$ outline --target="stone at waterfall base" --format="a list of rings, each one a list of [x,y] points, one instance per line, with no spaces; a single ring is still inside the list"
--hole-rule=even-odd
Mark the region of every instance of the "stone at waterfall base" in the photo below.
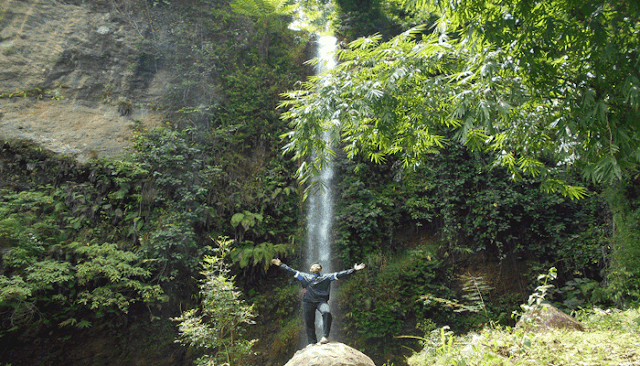
[[[330,342],[326,344],[318,344],[307,347],[296,352],[294,356],[284,365],[286,366],[375,366],[374,362],[367,356],[363,353],[342,343],[336,342]]]

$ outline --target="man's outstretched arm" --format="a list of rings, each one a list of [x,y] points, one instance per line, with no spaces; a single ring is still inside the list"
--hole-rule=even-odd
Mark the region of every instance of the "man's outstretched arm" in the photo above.
[[[353,268],[339,272],[338,272],[331,274],[333,276],[333,280],[336,280],[340,278],[343,278],[354,273],[355,272],[363,269],[366,267],[364,263],[359,263],[361,264],[355,264]]]
[[[293,273],[296,278],[298,278],[299,274],[299,271],[295,270],[296,269],[291,268],[285,264],[279,259],[276,258],[271,260],[271,263],[281,268],[282,269],[287,271]]]

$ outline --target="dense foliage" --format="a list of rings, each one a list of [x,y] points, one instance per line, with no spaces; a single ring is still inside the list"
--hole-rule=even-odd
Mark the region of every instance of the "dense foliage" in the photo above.
[[[313,13],[333,13],[337,32],[347,39],[378,33],[355,41],[338,53],[342,62],[336,70],[303,84],[305,89],[288,93],[287,111],[275,109],[282,92],[305,78],[308,34],[287,29],[291,7],[279,0],[196,1],[184,3],[164,0],[152,4],[170,18],[170,41],[154,34],[140,42],[141,57],[169,62],[175,77],[165,103],[152,107],[171,111],[173,123],[146,132],[134,124],[132,154],[114,161],[95,161],[82,165],[13,142],[2,145],[0,199],[0,336],[14,336],[32,329],[124,327],[120,314],[143,314],[152,321],[180,315],[179,310],[194,309],[181,316],[184,343],[207,348],[211,358],[229,362],[245,353],[251,343],[237,338],[235,325],[248,323],[250,310],[243,302],[254,304],[260,316],[251,337],[269,338],[271,357],[290,357],[302,325],[295,315],[300,300],[297,288],[269,269],[269,259],[279,255],[297,261],[302,234],[299,184],[306,185],[328,159],[334,159],[340,178],[334,237],[338,256],[344,263],[367,262],[368,270],[343,284],[349,341],[381,361],[401,362],[402,334],[422,334],[445,324],[462,331],[488,319],[508,322],[511,308],[522,294],[507,293],[484,304],[484,313],[462,316],[424,298],[427,294],[448,304],[476,301],[466,309],[477,309],[478,298],[470,295],[465,281],[478,278],[455,273],[468,261],[527,263],[519,277],[527,277],[538,268],[557,266],[561,282],[554,299],[572,309],[614,299],[621,306],[631,305],[640,297],[638,181],[634,173],[638,160],[638,10],[624,4],[592,0],[494,3],[480,0],[435,5],[419,1],[339,1],[314,3]],[[282,111],[291,122],[285,157],[279,151],[287,122],[279,118]],[[232,238],[221,257],[214,254],[219,235]],[[434,14],[442,15],[434,31],[423,26],[393,37],[411,26],[435,23]],[[332,132],[330,144],[318,138],[326,130]],[[576,179],[581,174],[596,184],[588,186]],[[600,196],[600,183],[614,183]],[[299,182],[293,176],[298,163]]]
[[[529,2],[506,2],[498,5],[481,0],[462,2],[456,7],[445,2],[437,9],[425,3],[423,11],[441,11],[437,32],[423,36],[420,28],[402,34],[384,43],[378,35],[357,40],[337,55],[343,62],[325,78],[312,80],[304,90],[290,93],[288,118],[292,120],[289,150],[305,158],[314,149],[318,151],[318,161],[326,159],[330,149],[315,138],[318,130],[332,130],[335,142],[333,146],[342,146],[351,157],[361,153],[376,163],[395,155],[408,167],[421,162],[425,154],[441,148],[444,137],[439,133],[443,127],[453,128],[457,133],[456,139],[466,144],[470,150],[490,149],[500,153],[497,159],[517,177],[523,174],[546,177],[542,185],[547,191],[558,190],[571,197],[584,197],[585,190],[566,184],[560,173],[575,168],[594,182],[611,182],[637,166],[639,156],[637,133],[639,81],[638,77],[637,30],[640,23],[637,11],[617,2],[587,1],[578,3],[548,0],[535,5]],[[307,165],[299,172],[302,177],[313,173],[313,165]]]
[[[66,326],[90,327],[93,321],[85,316],[90,308],[98,317],[114,312],[128,312],[131,302],[149,303],[166,301],[166,297],[158,284],[152,281],[152,266],[145,262],[143,253],[131,250],[133,242],[125,236],[114,235],[114,228],[120,228],[118,216],[128,212],[126,208],[130,201],[117,194],[119,190],[109,191],[112,180],[104,180],[100,170],[96,169],[84,175],[83,180],[59,182],[55,187],[52,181],[21,191],[12,191],[4,187],[0,201],[0,229],[3,252],[0,279],[2,285],[0,305],[3,309],[2,332],[10,331],[33,322]],[[40,179],[47,162],[32,160],[31,174],[35,181]],[[19,169],[23,165],[18,162],[9,165]],[[129,221],[132,226],[125,229],[135,230],[135,222]],[[103,220],[110,213],[116,213],[115,217]]]
[[[335,241],[346,264],[373,252],[388,251],[393,253],[398,234],[420,230],[434,234],[445,250],[454,253],[464,251],[484,254],[493,260],[501,261],[510,256],[522,259],[535,258],[560,268],[562,273],[599,275],[599,271],[607,265],[602,253],[607,252],[610,222],[604,201],[596,196],[573,202],[558,195],[545,194],[539,190],[540,180],[526,178],[514,185],[506,169],[491,165],[491,155],[476,153],[471,155],[461,144],[451,144],[443,153],[434,155],[416,169],[404,170],[399,162],[378,165],[360,161],[342,163],[343,173],[341,184],[341,204],[337,218],[338,233]]]
[[[343,171],[336,241],[342,258],[349,262],[376,253],[391,255],[404,252],[398,243],[403,231],[425,228],[448,254],[482,253],[492,260],[528,260],[559,267],[566,285],[557,294],[568,308],[615,298],[637,299],[636,286],[627,266],[636,267],[636,223],[632,218],[618,229],[613,257],[609,238],[614,234],[609,209],[614,200],[609,196],[589,195],[580,176],[595,184],[626,180],[637,168],[638,67],[638,12],[615,2],[505,2],[465,1],[457,3],[404,2],[405,8],[427,17],[432,13],[442,14],[433,33],[424,25],[386,41],[384,33],[355,40],[337,53],[339,67],[311,80],[302,89],[288,93],[289,101],[283,103],[292,127],[286,148],[301,162],[297,176],[306,184],[331,159],[342,163]],[[366,312],[353,306],[351,314],[370,314],[362,317],[352,316],[353,325],[365,335],[388,331],[401,322],[399,316],[387,316],[382,309]],[[607,274],[607,290],[599,289],[593,279],[600,280]],[[382,288],[370,283],[374,297]],[[374,320],[385,317],[392,320],[383,325]],[[565,196],[541,194],[558,190]],[[588,186],[596,193],[600,187]]]
[[[608,197],[616,226],[616,235],[613,244],[613,252],[610,260],[612,265],[609,277],[609,284],[611,288],[611,296],[619,307],[638,306],[640,295],[640,224],[640,195],[638,178],[622,182],[612,187],[605,193]]]
[[[340,204],[336,217],[335,247],[345,264],[361,260],[369,261],[369,271],[360,278],[354,278],[342,287],[349,297],[360,299],[346,306],[350,331],[361,336],[369,354],[377,360],[392,359],[400,345],[407,345],[407,339],[390,341],[394,335],[422,335],[416,325],[447,325],[456,331],[465,331],[489,320],[506,325],[511,324],[511,312],[518,307],[526,289],[491,279],[493,286],[507,289],[491,295],[484,293],[486,303],[481,314],[476,311],[458,314],[436,302],[424,307],[419,300],[424,294],[471,306],[468,297],[476,293],[476,289],[463,283],[470,280],[483,282],[465,272],[471,265],[466,261],[501,263],[500,268],[512,267],[515,262],[522,263],[510,276],[530,278],[532,270],[555,265],[559,270],[562,290],[553,294],[564,308],[573,309],[599,302],[611,304],[609,296],[598,283],[607,267],[611,229],[607,207],[602,199],[596,196],[574,201],[561,197],[540,192],[538,180],[528,178],[514,185],[506,169],[491,165],[492,157],[485,154],[471,154],[461,144],[453,144],[440,154],[436,154],[415,170],[402,168],[400,163],[375,164],[357,159],[353,161],[340,161]]]
[[[451,313],[444,311],[437,305],[425,305],[417,299],[422,295],[429,293],[448,298],[454,295],[449,269],[442,260],[438,259],[432,248],[417,248],[403,255],[380,254],[370,253],[366,259],[367,269],[345,282],[340,289],[341,295],[349,298],[351,306],[346,305],[347,337],[352,343],[379,363],[389,361],[400,362],[406,353],[401,351],[402,347],[407,345],[406,341],[393,338],[400,335],[413,334],[417,327],[429,324],[446,324],[454,320]]]
[[[606,267],[610,293],[637,300],[634,285],[628,288],[613,279],[629,278],[629,263],[636,263],[637,241],[630,239],[636,235],[637,222],[629,216],[614,216],[622,225],[611,225],[607,211],[620,201],[609,195],[598,196],[604,185],[626,186],[626,181],[635,180],[640,148],[637,131],[638,111],[639,13],[623,3],[604,1],[487,2],[470,0],[456,3],[404,2],[405,8],[425,15],[435,13],[442,15],[435,24],[424,24],[387,41],[378,34],[353,41],[337,53],[340,65],[286,95],[290,99],[282,104],[291,123],[286,148],[299,161],[298,178],[306,184],[328,161],[342,155],[354,162],[354,178],[347,177],[344,194],[338,241],[347,257],[391,245],[397,217],[421,218],[413,223],[431,224],[447,247],[486,252],[501,260],[507,255],[548,260],[567,272],[599,278]],[[411,174],[428,177],[422,193],[409,187],[406,193],[396,188],[411,182]],[[369,179],[378,169],[388,176],[383,187],[356,175],[363,171]],[[569,202],[562,197],[538,195],[535,190],[558,192],[570,199],[591,197],[581,203]],[[384,167],[373,169],[362,163],[363,158]],[[404,175],[402,180],[390,182],[398,174]],[[351,246],[356,240],[366,241],[359,246]],[[319,138],[327,131],[330,141]],[[609,253],[609,249],[630,255]],[[607,242],[613,234],[613,247]],[[408,207],[398,208],[405,200]]]
[[[168,95],[164,103],[148,107],[165,110],[175,118],[173,124],[146,131],[134,122],[131,154],[111,161],[95,160],[82,165],[15,142],[2,143],[0,213],[0,310],[2,335],[62,327],[93,328],[120,327],[128,321],[120,314],[135,313],[135,318],[166,321],[169,314],[175,316],[182,304],[191,305],[201,259],[216,246],[209,237],[223,235],[235,238],[234,258],[227,257],[227,262],[240,264],[245,285],[265,277],[264,267],[256,264],[293,251],[298,240],[299,198],[290,162],[279,154],[278,140],[285,126],[275,109],[280,93],[305,77],[306,35],[286,29],[286,22],[269,22],[259,35],[269,34],[268,39],[252,37],[253,21],[234,13],[227,2],[205,1],[192,4],[161,3],[155,10],[171,19],[170,42],[155,33],[140,41],[139,52],[152,60],[163,56],[172,61],[174,94]],[[159,22],[150,16],[149,22]]]

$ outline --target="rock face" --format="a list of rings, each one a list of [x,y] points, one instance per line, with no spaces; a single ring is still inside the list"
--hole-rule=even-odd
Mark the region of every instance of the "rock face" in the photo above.
[[[366,355],[359,351],[342,343],[335,342],[331,342],[323,345],[314,345],[298,351],[284,366],[375,366],[374,362]]]
[[[585,329],[584,325],[572,317],[553,306],[549,304],[543,304],[541,309],[534,309],[527,312],[523,315],[515,327],[523,329],[526,331],[538,332],[550,329],[575,330],[580,331],[584,331]]]
[[[171,25],[177,24],[180,14],[166,7],[156,6],[148,0],[6,0],[0,2],[0,139],[17,139],[30,141],[52,151],[75,157],[81,161],[94,157],[114,157],[123,153],[123,148],[129,145],[130,126],[134,121],[145,126],[161,125],[169,119],[162,110],[163,100],[174,88],[171,83],[175,78],[175,72],[171,67],[177,63],[172,48],[174,44]]]

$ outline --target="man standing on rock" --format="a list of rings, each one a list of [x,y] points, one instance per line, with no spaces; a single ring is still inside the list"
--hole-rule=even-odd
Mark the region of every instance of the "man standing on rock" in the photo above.
[[[320,343],[325,344],[329,342],[328,338],[330,332],[332,317],[328,303],[331,283],[341,278],[343,278],[357,271],[365,268],[365,263],[357,264],[351,269],[339,272],[321,275],[322,265],[315,263],[310,268],[310,273],[301,272],[289,267],[278,259],[272,259],[271,262],[281,268],[294,274],[294,277],[300,281],[302,285],[304,294],[303,299],[303,308],[307,337],[309,345],[318,343],[315,331],[315,313],[317,309],[321,313],[323,320],[323,336]]]

